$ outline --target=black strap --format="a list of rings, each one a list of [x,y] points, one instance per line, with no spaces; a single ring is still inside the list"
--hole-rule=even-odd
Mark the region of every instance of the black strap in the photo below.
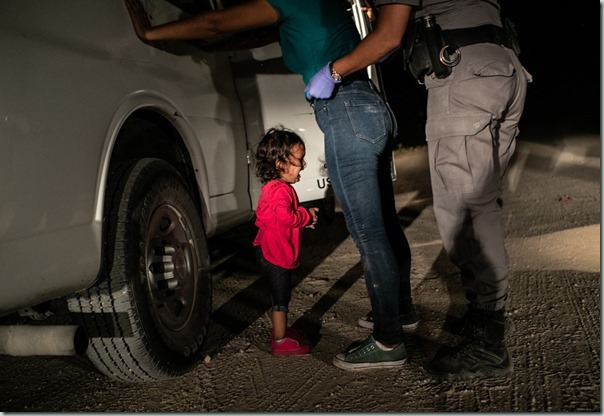
[[[480,43],[492,43],[510,47],[509,43],[502,28],[494,25],[483,25],[478,27],[446,30],[443,30],[442,32],[445,43],[460,47]]]

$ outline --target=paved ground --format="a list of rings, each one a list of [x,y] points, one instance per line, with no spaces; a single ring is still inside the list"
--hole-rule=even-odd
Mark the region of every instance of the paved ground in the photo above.
[[[110,381],[96,373],[84,357],[42,357],[20,358],[0,356],[0,410],[34,412],[400,412],[601,412],[600,249],[600,137],[595,135],[524,135],[506,180],[504,209],[511,266],[511,313],[516,326],[508,341],[516,370],[510,378],[451,383],[434,381],[421,374],[420,367],[442,345],[458,341],[450,331],[449,322],[463,313],[463,301],[458,274],[444,256],[432,213],[425,147],[397,153],[397,205],[412,247],[414,299],[422,322],[416,334],[406,339],[411,361],[403,369],[348,373],[331,366],[332,357],[352,341],[366,336],[369,331],[356,327],[356,321],[369,307],[357,253],[339,214],[330,226],[308,234],[291,306],[292,321],[319,338],[310,356],[279,359],[268,355],[269,300],[266,283],[260,278],[247,245],[254,229],[244,226],[221,243],[240,247],[241,253],[217,271],[215,278],[215,310],[207,347],[207,357],[192,373],[170,382],[130,385]]]

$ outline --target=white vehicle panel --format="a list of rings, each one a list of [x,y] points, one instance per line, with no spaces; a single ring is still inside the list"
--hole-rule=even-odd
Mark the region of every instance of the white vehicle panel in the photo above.
[[[111,158],[119,144],[120,128],[132,113],[145,109],[156,112],[180,134],[194,172],[202,203],[206,235],[211,236],[251,218],[257,193],[249,189],[260,185],[250,177],[248,160],[250,148],[247,138],[258,137],[262,130],[247,131],[241,100],[233,78],[231,54],[224,52],[206,53],[186,42],[163,42],[158,45],[146,45],[137,38],[122,0],[83,3],[78,0],[39,2],[31,0],[6,0],[0,3],[0,45],[4,57],[0,65],[0,238],[0,277],[4,289],[0,294],[0,314],[39,302],[73,293],[93,284],[99,272],[100,264],[104,190]],[[183,12],[163,0],[145,1],[155,21],[171,20]],[[267,125],[277,121],[287,125],[291,120],[281,115],[272,116],[262,115],[268,119]],[[302,86],[286,93],[301,95]],[[270,105],[264,105],[260,111],[273,111]]]

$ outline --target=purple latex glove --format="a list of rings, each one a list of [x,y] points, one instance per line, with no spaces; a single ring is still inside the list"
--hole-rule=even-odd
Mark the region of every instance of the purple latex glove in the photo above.
[[[331,76],[330,67],[331,62],[320,70],[312,77],[304,91],[307,99],[310,100],[314,98],[319,99],[323,99],[330,98],[337,83]]]

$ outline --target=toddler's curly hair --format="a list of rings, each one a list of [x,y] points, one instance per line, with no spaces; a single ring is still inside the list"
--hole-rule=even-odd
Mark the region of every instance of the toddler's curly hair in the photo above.
[[[277,126],[268,130],[262,138],[257,147],[254,157],[254,167],[256,176],[260,179],[262,183],[266,183],[271,180],[279,179],[283,170],[278,168],[278,161],[283,167],[290,163],[291,148],[297,145],[301,145],[304,149],[305,145],[303,139],[296,133],[282,126]]]

